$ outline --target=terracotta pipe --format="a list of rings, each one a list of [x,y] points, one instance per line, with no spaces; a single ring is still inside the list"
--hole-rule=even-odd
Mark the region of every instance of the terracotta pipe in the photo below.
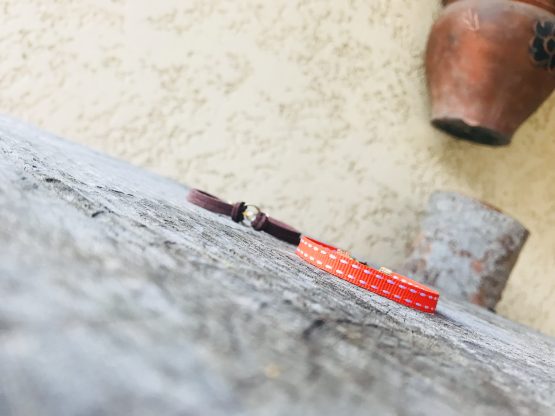
[[[432,125],[457,137],[489,145],[508,145],[514,133],[525,120],[539,107],[555,88],[555,0],[442,0],[445,7],[432,29],[428,42],[426,57],[426,70],[432,108]]]

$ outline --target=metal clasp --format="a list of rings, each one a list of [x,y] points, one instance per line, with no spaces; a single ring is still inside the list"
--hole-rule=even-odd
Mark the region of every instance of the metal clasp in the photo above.
[[[351,256],[350,252],[337,248],[336,251],[337,252],[354,260],[357,260],[355,259]]]
[[[380,267],[379,271],[389,276],[390,275],[393,273],[392,270],[389,269],[385,267]]]
[[[256,219],[257,215],[261,213],[261,209],[257,206],[252,204],[245,204],[245,209],[243,212],[243,217],[249,225]]]

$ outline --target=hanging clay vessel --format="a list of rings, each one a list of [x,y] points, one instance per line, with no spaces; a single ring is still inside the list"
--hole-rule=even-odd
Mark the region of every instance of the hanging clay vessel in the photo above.
[[[491,145],[508,145],[514,133],[551,93],[555,87],[555,0],[443,0],[445,7],[432,29],[428,43],[426,55],[426,69],[432,107],[432,124],[438,128],[460,138]]]

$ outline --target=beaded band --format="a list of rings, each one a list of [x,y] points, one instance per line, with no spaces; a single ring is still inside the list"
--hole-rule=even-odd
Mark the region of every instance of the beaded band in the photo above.
[[[367,290],[414,309],[434,314],[440,293],[406,277],[392,272],[384,268],[377,270],[353,259],[348,253],[310,238],[303,236],[296,251],[297,255],[309,263],[333,275]]]

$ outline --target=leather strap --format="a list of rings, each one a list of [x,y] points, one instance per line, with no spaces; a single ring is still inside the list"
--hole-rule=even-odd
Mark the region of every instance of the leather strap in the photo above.
[[[239,202],[232,204],[228,203],[217,197],[201,190],[197,189],[192,189],[188,195],[187,200],[194,204],[210,211],[228,216],[235,222],[241,222],[252,219],[250,224],[254,230],[263,231],[281,240],[291,244],[299,245],[301,233],[292,227],[278,220],[271,218],[267,214],[260,212],[257,207],[248,205],[244,202]],[[245,213],[248,211],[250,206],[259,211],[254,216],[245,217]]]
[[[438,292],[413,280],[384,268],[376,269],[354,259],[346,252],[313,239],[303,236],[295,253],[304,260],[313,265],[333,275],[360,287],[401,304],[427,313],[434,313],[440,296]]]

